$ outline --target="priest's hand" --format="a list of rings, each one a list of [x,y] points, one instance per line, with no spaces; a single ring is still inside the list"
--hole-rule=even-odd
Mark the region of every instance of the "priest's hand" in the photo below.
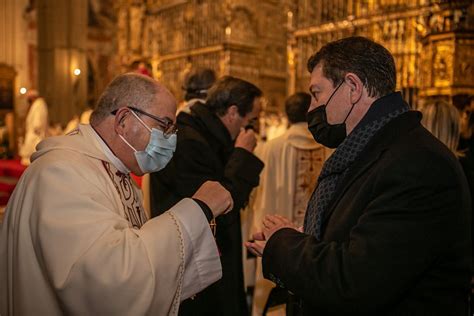
[[[236,139],[234,147],[239,147],[251,152],[255,149],[257,141],[255,133],[252,129],[247,129],[242,128],[239,134]]]
[[[289,228],[301,231],[301,228],[299,228],[289,220],[283,216],[277,215],[266,215],[263,221],[263,231],[253,234],[254,242],[246,242],[245,245],[249,251],[258,256],[262,256],[266,243],[266,241],[270,239],[273,234],[277,231],[284,228]]]
[[[196,192],[192,197],[199,200],[203,202],[210,208],[212,212],[214,217],[230,211],[233,207],[233,200],[229,191],[224,188],[219,182],[213,181],[206,181]]]

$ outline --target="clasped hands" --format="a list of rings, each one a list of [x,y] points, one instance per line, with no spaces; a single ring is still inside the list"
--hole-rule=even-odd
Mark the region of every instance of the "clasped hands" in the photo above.
[[[263,221],[263,230],[252,235],[254,241],[245,242],[245,245],[250,252],[257,256],[261,257],[263,254],[266,245],[266,241],[277,231],[284,228],[289,228],[297,230],[301,232],[302,228],[298,228],[296,225],[286,218],[282,216],[278,215],[266,215]]]

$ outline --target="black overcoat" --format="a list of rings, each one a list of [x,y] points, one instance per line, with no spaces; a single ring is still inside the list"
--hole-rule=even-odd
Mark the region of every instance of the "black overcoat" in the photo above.
[[[191,109],[191,114],[181,112],[177,117],[178,133],[177,147],[173,158],[165,169],[157,173],[152,174],[150,178],[151,188],[151,206],[154,217],[167,210],[184,197],[191,197],[200,186],[207,180],[213,180],[218,181],[231,192],[234,203],[234,209],[229,213],[217,218],[217,228],[216,239],[221,255],[223,274],[222,279],[199,294],[192,300],[188,300],[180,306],[180,315],[247,315],[247,306],[245,296],[242,262],[242,239],[241,234],[240,211],[247,203],[250,193],[259,183],[259,176],[264,164],[253,154],[241,148],[234,148],[234,144],[228,131],[216,115],[212,114],[203,103],[197,103]]]
[[[263,271],[265,277],[273,280],[293,293],[302,301],[304,315],[466,315],[468,286],[471,273],[470,210],[470,195],[464,174],[455,156],[420,124],[420,112],[410,111],[392,120],[375,135],[349,170],[348,174],[337,186],[335,196],[323,218],[322,242],[317,242],[315,238],[290,229],[279,230],[268,240],[263,256]]]

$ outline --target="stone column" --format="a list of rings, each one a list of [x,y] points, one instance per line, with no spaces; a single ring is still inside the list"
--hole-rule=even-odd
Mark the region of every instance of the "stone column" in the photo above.
[[[20,100],[19,87],[25,87],[30,88],[30,83],[28,82],[27,61],[26,21],[22,18],[23,12],[27,5],[27,0],[0,0],[0,62],[10,66],[14,68],[17,74],[15,85],[15,102],[17,105]]]
[[[44,96],[48,104],[51,123],[60,123],[64,126],[75,114],[79,114],[86,105],[87,99],[87,64],[86,60],[87,28],[87,0],[37,0],[38,20],[38,82],[40,94]],[[80,69],[80,75],[77,70]]]
[[[20,94],[20,88],[24,87],[28,89],[34,87],[34,82],[30,81],[28,69],[28,40],[27,23],[24,17],[24,11],[28,4],[28,0],[0,0],[0,73],[0,77],[5,78],[5,71],[15,74],[12,95],[14,106],[15,107],[11,109],[3,107],[0,111],[0,115],[7,122],[9,130],[9,144],[10,148],[14,153],[17,143],[16,138],[18,134],[22,135],[24,117],[27,109],[26,104],[25,97]]]

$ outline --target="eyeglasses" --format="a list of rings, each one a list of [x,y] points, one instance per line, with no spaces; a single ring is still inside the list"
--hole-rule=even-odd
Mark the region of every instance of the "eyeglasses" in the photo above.
[[[140,109],[134,107],[128,106],[127,108],[135,112],[149,117],[157,121],[161,128],[163,132],[163,134],[165,138],[169,138],[171,135],[176,134],[178,130],[176,125],[175,125],[171,119],[164,117],[166,118],[161,118],[154,115],[148,113]],[[116,114],[118,110],[115,110],[111,112],[111,114],[116,115]]]

